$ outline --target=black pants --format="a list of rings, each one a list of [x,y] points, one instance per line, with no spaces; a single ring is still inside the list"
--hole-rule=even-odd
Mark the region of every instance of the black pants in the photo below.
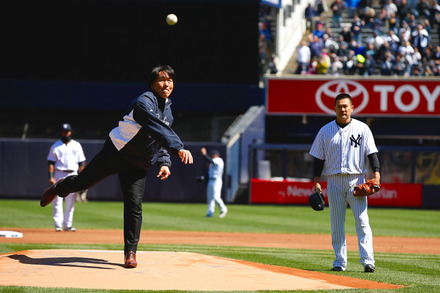
[[[118,173],[124,199],[124,252],[137,251],[137,246],[139,241],[142,222],[142,201],[145,188],[146,174],[146,170],[134,166],[121,156],[113,145],[111,141],[107,140],[103,148],[91,161],[82,172],[77,175],[68,176],[55,187],[59,194],[67,194],[88,189],[103,179],[114,174]]]

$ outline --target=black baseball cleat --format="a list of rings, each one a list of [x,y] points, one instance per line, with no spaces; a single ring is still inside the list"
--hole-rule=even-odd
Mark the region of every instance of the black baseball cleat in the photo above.
[[[41,199],[40,204],[41,207],[44,207],[51,203],[58,195],[58,193],[55,188],[56,188],[56,185],[64,179],[60,179],[57,183],[54,184],[45,191]]]
[[[364,272],[369,273],[374,273],[375,269],[375,267],[371,264],[367,264],[366,266],[365,264],[364,271]]]
[[[343,269],[341,267],[337,266],[334,267],[330,270],[333,271],[343,271]]]

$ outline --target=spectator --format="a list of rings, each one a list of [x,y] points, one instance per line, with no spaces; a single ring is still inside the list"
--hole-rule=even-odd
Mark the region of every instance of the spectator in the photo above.
[[[404,41],[404,43],[402,43],[398,50],[398,54],[402,55],[405,60],[406,60],[407,66],[407,72],[410,76],[411,72],[411,69],[415,62],[414,58],[413,56],[415,52],[409,41]]]
[[[343,64],[340,59],[340,58],[337,54],[333,53],[332,52],[330,56],[331,60],[331,64],[329,70],[328,68],[328,73],[329,75],[340,76],[343,72]]]
[[[259,44],[260,65],[259,63],[260,69],[259,67],[260,73],[260,81],[263,81],[264,79],[264,75],[266,71],[267,65],[267,50],[268,52],[267,42],[264,34],[260,33],[259,41],[258,46]]]
[[[317,36],[322,39],[323,36],[325,32],[324,27],[324,25],[320,23],[319,22],[316,26],[316,27],[313,31],[313,36]]]
[[[381,74],[384,75],[388,76],[392,75],[393,71],[394,63],[395,59],[391,52],[390,51],[386,51],[385,54],[384,59],[381,63]]]
[[[393,51],[394,55],[395,54],[397,53],[400,42],[400,40],[395,34],[393,30],[390,30],[386,36],[384,38],[385,41],[388,42],[389,45]]]
[[[366,54],[366,50],[365,46],[361,43],[355,43],[353,49],[355,55],[360,55],[364,56]]]
[[[321,14],[325,11],[327,11],[326,3],[325,0],[317,0],[315,4],[316,8],[316,10],[315,8],[316,14],[317,16],[321,16]]]
[[[312,59],[314,57],[318,57],[321,53],[321,51],[324,47],[322,39],[320,39],[317,35],[313,36],[313,41],[310,45],[311,55]]]
[[[437,24],[436,17],[440,12],[440,5],[439,5],[437,0],[433,0],[432,7],[431,5],[430,18],[430,23],[433,27],[436,22]]]
[[[411,10],[411,14],[416,15],[418,16],[417,7],[417,1],[419,0],[408,0],[408,6],[409,6]]]
[[[348,16],[349,18],[353,18],[357,13],[357,9],[359,8],[360,4],[360,0],[345,0],[346,5],[348,9]]]
[[[407,22],[406,21],[402,21],[401,24],[401,26],[399,30],[400,41],[402,42],[410,40],[411,35],[411,31],[409,27]]]
[[[388,30],[394,31],[394,33],[398,33],[398,21],[396,17],[396,13],[392,13],[389,19],[388,20]]]
[[[407,71],[407,65],[404,58],[399,54],[397,54],[394,64],[392,69],[393,75],[401,76],[406,75]]]
[[[412,49],[414,49],[413,59],[412,72],[413,72],[415,76],[420,76],[423,74],[422,57],[422,56],[417,47]],[[413,75],[412,73],[411,75]]]
[[[328,50],[328,52],[336,52],[337,48],[338,50],[338,46],[337,42],[332,39],[328,34],[324,34],[323,37],[324,48]]]
[[[386,13],[386,18],[389,19],[391,18],[392,14],[396,14],[398,10],[396,5],[394,4],[392,0],[387,0],[385,6],[384,4],[384,8]]]
[[[341,35],[343,34],[340,34],[337,39],[337,40],[338,49],[338,51],[342,44],[344,44],[346,49],[348,47],[348,43],[345,41],[343,36]]]
[[[427,31],[424,28],[422,24],[418,24],[417,29],[418,30],[413,31],[412,34],[412,46],[417,47],[423,57],[425,54],[426,48],[428,47],[429,43],[429,35]]]
[[[343,36],[345,42],[348,44],[351,42],[352,38],[352,34],[350,29],[351,28],[347,26],[343,26],[342,29],[341,35]]]
[[[437,65],[440,65],[440,45],[437,45],[435,49],[435,53],[434,51],[432,58]]]
[[[310,62],[311,58],[311,53],[310,49],[307,45],[306,41],[304,40],[303,40],[297,50],[298,57],[297,60],[298,66],[296,72],[296,74],[306,74],[309,67]]]
[[[344,41],[339,44],[339,48],[337,49],[336,54],[340,57],[345,61],[347,56],[349,52],[348,46],[346,42]]]
[[[376,49],[375,51],[374,44],[372,43],[368,43],[366,49],[365,56],[372,56],[370,57],[375,58],[376,54]]]
[[[409,16],[412,12],[412,10],[410,6],[408,5],[407,0],[401,0],[400,4],[398,4],[397,8],[397,15],[399,19],[400,24],[402,24],[403,21],[407,22],[409,20]]]
[[[316,14],[315,10],[312,6],[310,2],[305,9],[306,28],[308,31],[312,31],[313,30],[313,26],[314,18]]]
[[[369,7],[366,7],[362,12],[360,17],[363,22],[364,22],[364,26],[367,28],[374,29],[375,25],[376,13],[374,9]]]
[[[432,28],[428,19],[425,19],[423,22],[423,26],[424,28],[427,32],[429,37],[428,39],[429,45],[431,42]]]
[[[356,15],[351,25],[352,39],[356,41],[358,43],[362,42],[362,29],[364,25],[363,21]]]
[[[417,28],[417,24],[418,26],[417,20],[415,14],[410,14],[408,22],[408,25],[411,31],[412,32],[416,30]]]
[[[318,56],[314,56],[311,61],[309,65],[308,74],[314,75],[317,74],[318,60]]]
[[[329,67],[330,67],[331,63],[331,62],[330,58],[326,49],[322,49],[322,52],[319,57],[317,67],[317,73],[320,74],[326,74]]]
[[[345,10],[345,4],[340,0],[335,0],[331,5],[330,7],[333,13],[333,17],[332,24],[334,28],[339,28],[341,27],[342,15]]]
[[[356,72],[357,68],[355,62],[355,58],[354,51],[352,50],[350,50],[348,56],[347,54],[347,59],[345,63],[344,64],[344,74],[349,75],[354,75]]]
[[[269,25],[271,23],[268,21],[260,21],[259,24],[259,31],[261,35],[262,33],[265,37],[267,45],[267,54],[266,59],[273,54],[274,50],[274,42],[272,34],[272,32]]]
[[[425,0],[419,0],[418,4],[417,5],[417,9],[419,16],[429,20],[430,19],[431,7],[429,3]]]
[[[380,49],[383,45],[385,41],[383,37],[376,31],[373,31],[373,35],[367,38],[366,42],[367,44],[371,43],[373,44],[376,51],[379,51]]]
[[[370,75],[370,76],[374,74],[374,70],[376,65],[376,62],[373,56],[368,54],[366,54],[366,59],[365,63],[366,71],[366,75]]]

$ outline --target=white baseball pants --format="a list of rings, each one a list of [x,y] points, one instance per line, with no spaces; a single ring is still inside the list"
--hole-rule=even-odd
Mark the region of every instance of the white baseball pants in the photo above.
[[[53,217],[55,228],[71,228],[73,223],[74,208],[74,204],[76,199],[76,193],[70,193],[67,197],[63,198],[58,196],[54,199],[53,204]],[[69,173],[55,170],[54,177],[57,181],[70,175],[76,175],[76,172]],[[65,209],[63,213],[63,201],[65,204]]]
[[[222,180],[220,179],[211,179],[208,181],[207,190],[207,195],[208,209],[207,214],[209,215],[213,215],[215,211],[215,208],[216,204],[219,206],[220,212],[227,212],[227,208],[222,199],[221,198]]]
[[[374,266],[374,259],[372,231],[369,224],[369,218],[367,212],[367,197],[354,197],[353,192],[354,186],[365,181],[364,175],[336,175],[328,176],[328,185],[327,190],[329,202],[332,236],[332,244],[336,258],[332,266],[337,266],[345,270],[347,266],[347,252],[345,232],[345,223],[347,203],[350,205],[353,213],[358,241],[358,248],[360,256],[360,261],[362,265],[371,264]]]

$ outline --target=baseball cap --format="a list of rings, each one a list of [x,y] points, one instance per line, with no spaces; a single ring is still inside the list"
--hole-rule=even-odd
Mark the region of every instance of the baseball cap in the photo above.
[[[62,124],[62,130],[71,130],[71,125],[67,123],[63,123],[65,124]]]
[[[219,156],[220,154],[218,150],[212,150],[210,153],[211,156],[215,155]]]

